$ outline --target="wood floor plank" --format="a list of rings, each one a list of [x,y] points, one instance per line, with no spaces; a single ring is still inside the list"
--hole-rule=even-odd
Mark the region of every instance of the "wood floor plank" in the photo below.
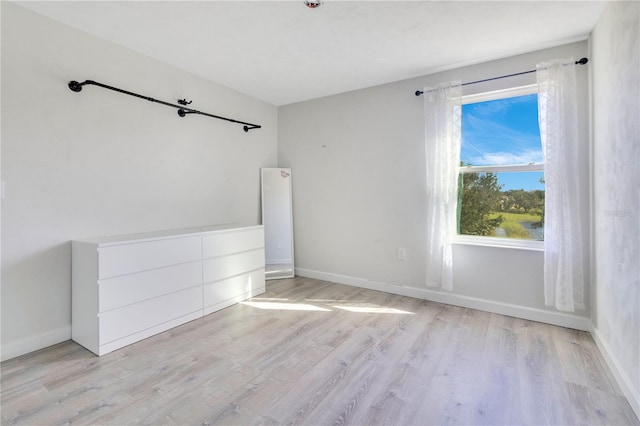
[[[306,425],[500,425],[581,424],[640,425],[612,376],[591,336],[587,333],[484,312],[306,278],[269,281],[265,294],[98,358],[71,341],[1,363],[0,402],[2,425],[98,424],[103,425],[141,424]]]

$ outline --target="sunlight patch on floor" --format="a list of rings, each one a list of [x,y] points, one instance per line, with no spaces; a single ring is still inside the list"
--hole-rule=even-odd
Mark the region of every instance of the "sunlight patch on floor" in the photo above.
[[[290,300],[287,298],[277,298],[259,297],[254,297],[250,299],[252,300],[250,301],[268,302],[272,302],[276,301],[281,302],[287,302]]]
[[[395,308],[377,305],[362,301],[354,301],[334,299],[305,299],[305,303],[301,303],[289,302],[289,299],[285,298],[255,297],[247,301],[241,302],[241,304],[261,309],[301,311],[309,311],[330,312],[330,307],[356,313],[387,314],[413,315],[415,313]],[[326,308],[317,305],[328,305]]]
[[[241,302],[242,304],[260,309],[279,310],[311,311],[316,311],[329,312],[332,310],[308,304],[298,303],[265,302],[245,301],[246,302]]]
[[[329,305],[334,308],[359,313],[373,313],[396,314],[412,315],[415,313],[395,308],[377,305],[367,302],[361,301],[334,299],[304,299],[308,302],[323,303]]]
[[[394,308],[385,307],[367,306],[361,306],[339,305],[331,305],[335,308],[357,313],[365,313],[388,314],[393,314],[414,315],[414,313]]]

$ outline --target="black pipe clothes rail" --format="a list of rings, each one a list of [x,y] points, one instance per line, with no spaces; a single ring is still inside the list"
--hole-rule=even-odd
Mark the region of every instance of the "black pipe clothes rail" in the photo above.
[[[70,81],[68,84],[69,89],[75,92],[80,92],[84,85],[94,85],[121,93],[164,105],[178,109],[177,113],[180,117],[184,117],[188,114],[198,114],[243,125],[244,132],[248,132],[249,130],[261,128],[261,125],[254,124],[207,113],[190,108],[184,107],[192,102],[191,101],[187,102],[186,99],[182,100],[178,100],[179,105],[174,104],[149,97],[125,90],[94,81],[90,80],[85,80],[84,82]]]

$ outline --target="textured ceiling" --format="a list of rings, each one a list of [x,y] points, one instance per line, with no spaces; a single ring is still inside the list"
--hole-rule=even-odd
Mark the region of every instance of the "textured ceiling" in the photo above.
[[[309,10],[300,0],[290,1],[75,1],[15,2],[24,7],[138,52],[275,105],[282,105],[419,76],[442,70],[504,57],[585,39],[594,26],[605,5],[605,1],[350,1],[328,0],[320,7]]]

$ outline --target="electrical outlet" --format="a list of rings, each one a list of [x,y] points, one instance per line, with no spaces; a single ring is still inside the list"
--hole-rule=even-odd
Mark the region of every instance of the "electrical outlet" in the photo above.
[[[405,260],[406,258],[406,249],[404,248],[398,248],[397,251],[397,256],[398,260]]]

